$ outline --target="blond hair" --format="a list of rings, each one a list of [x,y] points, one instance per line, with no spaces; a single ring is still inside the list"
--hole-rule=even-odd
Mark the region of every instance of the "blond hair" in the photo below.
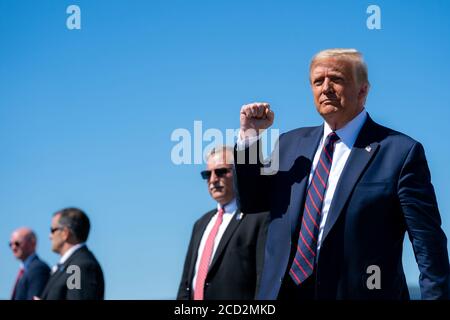
[[[368,78],[368,69],[366,64],[361,53],[355,49],[337,48],[333,49],[329,49],[323,50],[319,52],[315,55],[311,61],[310,66],[310,72],[317,61],[322,59],[329,58],[334,58],[348,61],[352,64],[354,76],[356,81],[360,84],[366,84],[370,85]]]

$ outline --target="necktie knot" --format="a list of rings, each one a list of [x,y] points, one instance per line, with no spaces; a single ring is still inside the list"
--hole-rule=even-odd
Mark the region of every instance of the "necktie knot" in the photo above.
[[[327,137],[327,144],[333,144],[339,140],[340,139],[338,135],[334,131],[330,133]]]

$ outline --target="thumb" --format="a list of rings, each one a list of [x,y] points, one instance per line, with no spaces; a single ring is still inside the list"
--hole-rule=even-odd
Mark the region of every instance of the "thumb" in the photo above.
[[[266,109],[266,117],[269,121],[273,122],[274,118],[274,112],[270,109]]]

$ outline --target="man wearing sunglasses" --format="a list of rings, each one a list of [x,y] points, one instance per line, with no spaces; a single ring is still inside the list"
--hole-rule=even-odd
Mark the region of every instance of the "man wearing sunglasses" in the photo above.
[[[233,149],[228,147],[221,147],[212,150],[207,158],[207,169],[201,172],[201,176],[206,182],[208,190],[211,196],[217,203],[217,207],[204,215],[195,223],[187,253],[182,276],[178,292],[177,299],[184,300],[251,299],[255,298],[258,282],[262,268],[268,213],[263,213],[259,215],[245,215],[240,211],[236,199],[233,181]]]
[[[52,219],[50,231],[50,238],[52,245],[52,250],[61,256],[60,260],[53,270],[50,278],[40,298],[44,300],[102,300],[104,297],[104,279],[101,267],[97,260],[91,251],[87,248],[86,243],[90,229],[90,222],[88,216],[81,210],[77,208],[67,208],[55,213]]]
[[[11,236],[9,244],[14,256],[21,261],[21,265],[13,289],[11,300],[32,300],[33,296],[37,296],[41,294],[50,276],[50,269],[46,263],[40,259],[36,253],[37,238],[34,232],[29,228],[23,227],[14,231]]]

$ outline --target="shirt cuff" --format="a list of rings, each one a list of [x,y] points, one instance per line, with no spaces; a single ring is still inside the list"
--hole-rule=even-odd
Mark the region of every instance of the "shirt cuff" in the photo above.
[[[239,134],[237,142],[237,151],[242,151],[249,147],[255,143],[259,140],[259,136],[247,137],[244,139],[242,139],[240,134]]]

